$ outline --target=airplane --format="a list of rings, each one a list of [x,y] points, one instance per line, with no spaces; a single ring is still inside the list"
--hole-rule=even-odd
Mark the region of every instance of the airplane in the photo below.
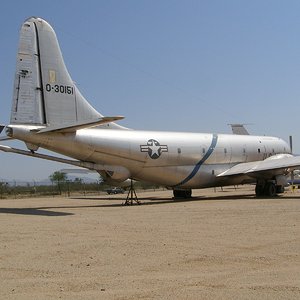
[[[104,179],[111,182],[122,182],[128,180],[146,181],[172,189],[174,197],[191,198],[193,189],[254,183],[256,196],[273,196],[283,192],[283,188],[287,183],[287,175],[300,167],[300,157],[292,155],[289,145],[283,140],[277,137],[246,135],[152,131],[140,131],[126,128],[116,123],[122,116],[103,116],[86,100],[74,83],[65,65],[55,32],[48,22],[38,17],[30,17],[21,26],[14,85],[10,123],[4,127],[6,135],[0,140],[16,139],[24,142],[28,150],[14,148],[0,144],[1,151],[61,162],[99,172]],[[65,158],[38,153],[39,147],[69,157]]]

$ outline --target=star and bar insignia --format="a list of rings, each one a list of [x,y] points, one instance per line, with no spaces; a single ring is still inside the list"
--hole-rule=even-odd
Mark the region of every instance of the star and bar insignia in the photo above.
[[[140,151],[143,152],[148,152],[149,157],[152,159],[156,159],[160,157],[163,152],[168,152],[168,146],[166,145],[160,145],[160,144],[157,140],[151,139],[149,139],[146,145],[140,145]]]

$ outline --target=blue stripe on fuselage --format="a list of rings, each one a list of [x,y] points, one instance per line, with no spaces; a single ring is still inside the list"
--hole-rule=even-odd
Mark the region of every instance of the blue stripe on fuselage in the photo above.
[[[178,187],[186,183],[194,177],[199,170],[200,168],[203,164],[210,156],[213,152],[216,146],[218,138],[218,136],[217,134],[213,134],[213,136],[211,144],[208,150],[202,158],[195,166],[192,172],[183,180],[179,183],[173,186],[174,187]]]

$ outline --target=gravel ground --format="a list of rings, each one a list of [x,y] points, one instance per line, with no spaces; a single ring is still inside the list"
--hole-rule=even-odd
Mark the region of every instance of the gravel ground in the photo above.
[[[187,201],[173,201],[171,191],[137,192],[143,205],[121,206],[126,195],[103,196],[95,197],[8,199],[0,199],[0,299],[300,299],[300,191],[286,193],[282,196],[274,199],[255,199],[252,186],[236,189],[227,186],[223,191],[210,189],[194,191],[194,199]]]

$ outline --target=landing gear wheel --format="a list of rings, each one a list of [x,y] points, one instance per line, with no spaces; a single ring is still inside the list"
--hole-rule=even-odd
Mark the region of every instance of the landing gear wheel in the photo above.
[[[180,198],[181,192],[180,190],[173,190],[173,194],[174,198]]]
[[[192,194],[192,190],[173,190],[173,194],[174,198],[191,198]]]
[[[185,190],[185,198],[191,198],[192,196],[192,190]]]
[[[280,185],[277,185],[276,188],[276,193],[279,194],[284,193],[284,186]]]
[[[265,195],[271,197],[277,196],[276,195],[276,185],[273,183],[270,182],[266,184],[264,190]]]
[[[264,195],[264,186],[260,184],[256,184],[255,191],[257,197],[260,197]]]

